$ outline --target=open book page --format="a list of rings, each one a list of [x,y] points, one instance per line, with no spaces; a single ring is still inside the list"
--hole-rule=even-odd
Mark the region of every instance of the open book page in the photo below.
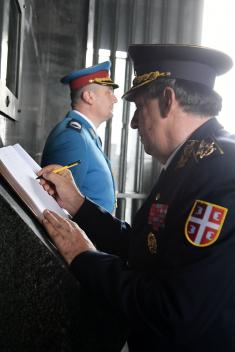
[[[18,153],[21,158],[24,159],[24,160],[36,174],[41,168],[40,165],[38,165],[36,161],[22,148],[20,144],[17,143],[12,146]]]
[[[30,155],[28,159],[25,155],[26,152],[22,153],[22,146],[21,148],[13,146],[8,146],[6,147],[0,148],[0,171],[3,176],[8,182],[15,191],[20,197],[36,216],[39,220],[42,218],[42,214],[45,209],[51,210],[64,217],[69,217],[68,213],[61,208],[52,196],[51,196],[45,191],[36,178],[37,177],[36,172],[42,168],[35,162],[33,163],[30,159],[34,160],[30,157]]]

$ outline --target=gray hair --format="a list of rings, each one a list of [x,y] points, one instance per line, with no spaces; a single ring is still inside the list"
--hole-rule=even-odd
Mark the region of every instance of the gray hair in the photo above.
[[[222,107],[222,99],[219,94],[203,85],[188,81],[184,80],[176,79],[157,79],[151,83],[147,86],[143,86],[143,88],[140,88],[136,94],[141,95],[148,99],[158,98],[160,107],[164,104],[165,99],[164,95],[164,91],[166,87],[171,87],[174,91],[178,102],[185,112],[201,115],[202,117],[213,116],[217,116]]]
[[[73,109],[77,103],[81,100],[82,94],[85,91],[91,91],[96,92],[97,88],[98,90],[98,85],[96,84],[91,83],[79,89],[71,90],[70,96],[71,98],[71,105]]]
[[[84,87],[81,87],[83,88],[71,90],[70,96],[71,98],[71,107],[74,108],[77,103],[78,103],[81,98],[82,92],[84,91]]]

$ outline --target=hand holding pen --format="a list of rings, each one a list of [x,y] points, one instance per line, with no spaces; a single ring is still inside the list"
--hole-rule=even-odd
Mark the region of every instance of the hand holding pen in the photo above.
[[[75,161],[65,166],[62,166],[52,171],[54,173],[58,173],[70,168],[71,168],[81,163],[81,161],[79,160],[77,161]],[[37,176],[36,179],[44,178],[43,177],[43,175],[39,175],[41,176]]]
[[[83,203],[85,198],[81,193],[77,187],[74,181],[72,174],[68,169],[80,163],[80,160],[65,166],[61,166],[57,164],[49,165],[43,168],[38,172],[38,176],[40,180],[40,183],[47,192],[54,197],[60,206],[68,211],[72,216],[76,213]]]

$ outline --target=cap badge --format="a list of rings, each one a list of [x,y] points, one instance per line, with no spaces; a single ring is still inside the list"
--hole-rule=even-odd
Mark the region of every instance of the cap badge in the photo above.
[[[150,232],[147,237],[147,242],[148,248],[151,254],[156,254],[157,246],[157,241],[155,235],[151,232]]]
[[[156,71],[148,73],[138,76],[136,76],[133,81],[133,88],[141,86],[146,84],[160,77],[164,77],[169,76],[172,74],[169,72],[163,72]]]
[[[89,83],[104,84],[113,84],[112,78],[111,80],[109,77],[105,77],[103,78],[97,78],[91,79],[90,78]]]
[[[195,246],[202,247],[208,246],[214,243],[218,238],[222,228],[228,209],[221,206],[200,200],[196,200],[188,217],[186,221],[185,228],[185,235],[188,241]]]

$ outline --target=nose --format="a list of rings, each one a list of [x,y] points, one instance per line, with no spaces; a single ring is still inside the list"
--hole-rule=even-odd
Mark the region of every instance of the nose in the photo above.
[[[115,103],[119,102],[118,101],[117,97],[113,94],[113,102]]]
[[[138,128],[138,117],[137,110],[136,110],[133,116],[130,124],[131,128],[136,129]]]

